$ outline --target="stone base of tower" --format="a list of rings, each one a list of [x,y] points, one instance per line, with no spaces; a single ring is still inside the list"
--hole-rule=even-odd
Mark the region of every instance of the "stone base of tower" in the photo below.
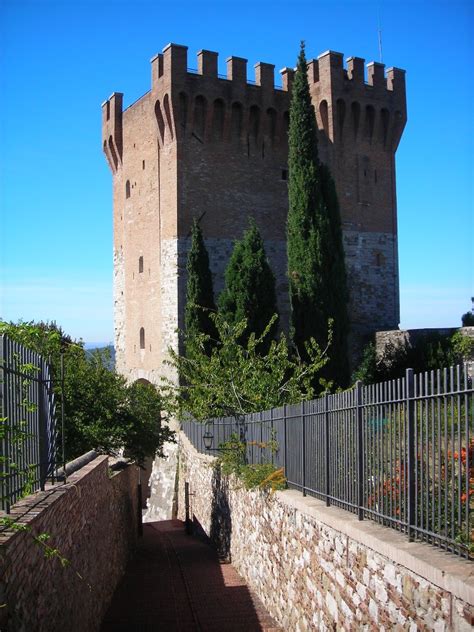
[[[152,470],[149,481],[150,491],[150,495],[147,501],[147,509],[143,517],[143,522],[150,522],[173,519],[176,514],[176,489],[178,457],[178,443],[166,443],[163,448],[164,457],[156,457],[153,463]]]

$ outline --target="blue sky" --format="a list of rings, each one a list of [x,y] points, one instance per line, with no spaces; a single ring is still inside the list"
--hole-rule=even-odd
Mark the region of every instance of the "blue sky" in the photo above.
[[[150,58],[171,41],[189,46],[188,66],[196,67],[194,54],[202,48],[219,51],[221,73],[229,54],[248,58],[250,79],[257,60],[275,64],[276,69],[295,64],[301,38],[305,40],[309,59],[329,49],[378,61],[378,16],[380,12],[384,63],[407,70],[408,123],[397,154],[398,208],[402,327],[458,326],[474,295],[473,223],[474,128],[472,59],[474,55],[474,3],[470,0],[392,2],[321,1],[173,1],[22,1],[0,0],[0,215],[1,317],[14,320],[56,320],[68,333],[90,342],[107,342],[113,339],[112,288],[112,218],[111,177],[101,152],[101,102],[114,91],[123,91],[126,106],[150,88]]]

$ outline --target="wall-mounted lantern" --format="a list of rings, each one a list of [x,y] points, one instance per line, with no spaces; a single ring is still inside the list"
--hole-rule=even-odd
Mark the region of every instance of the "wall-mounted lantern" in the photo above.
[[[205,425],[205,431],[202,437],[205,449],[209,451],[213,449],[212,447],[214,438],[213,427],[213,421],[207,421]]]

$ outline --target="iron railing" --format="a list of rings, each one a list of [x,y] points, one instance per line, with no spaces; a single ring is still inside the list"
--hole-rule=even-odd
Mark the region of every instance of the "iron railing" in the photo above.
[[[24,495],[44,488],[47,478],[54,476],[56,453],[55,401],[52,387],[51,372],[48,363],[38,354],[3,335],[0,338],[0,454],[0,509],[9,513],[11,505]]]
[[[246,442],[246,457],[249,463],[271,462],[284,469],[288,486],[357,514],[359,519],[371,519],[407,534],[411,540],[420,539],[469,558],[474,558],[474,438],[473,428],[474,406],[472,380],[466,365],[414,375],[413,370],[408,369],[404,378],[367,386],[357,383],[352,390],[237,418],[219,418],[211,421],[215,448],[237,434]],[[202,435],[211,426],[186,420],[181,427],[199,452],[208,453]],[[272,453],[272,443],[279,448]]]

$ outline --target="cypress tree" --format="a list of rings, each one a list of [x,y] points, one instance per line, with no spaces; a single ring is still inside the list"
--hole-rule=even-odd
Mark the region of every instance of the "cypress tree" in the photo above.
[[[234,324],[244,319],[247,319],[247,327],[240,343],[245,344],[251,333],[255,333],[257,337],[263,333],[271,318],[277,312],[275,280],[267,259],[262,238],[255,221],[251,219],[242,239],[236,242],[225,273],[225,286],[219,298],[219,311],[227,322]],[[267,349],[276,332],[277,322],[275,322],[261,350],[264,354]]]
[[[347,300],[348,296],[339,207],[334,183],[328,168],[320,163],[318,156],[316,119],[310,96],[304,46],[302,42],[292,89],[289,134],[289,179],[288,183],[289,207],[287,226],[288,269],[291,311],[291,333],[294,344],[302,357],[306,357],[304,344],[311,336],[324,348],[327,343],[328,319],[333,318],[333,340],[328,352],[330,359],[324,370],[325,377],[332,379],[340,386],[346,385],[349,375],[347,352],[347,335],[348,331]]]
[[[212,278],[209,266],[209,258],[200,226],[195,219],[191,231],[191,246],[187,260],[187,286],[185,316],[186,348],[188,352],[193,338],[197,333],[203,333],[210,336],[211,340],[215,340],[217,335],[214,323],[210,317],[211,312],[216,312],[212,282]],[[209,355],[212,345],[209,343],[206,350]]]

